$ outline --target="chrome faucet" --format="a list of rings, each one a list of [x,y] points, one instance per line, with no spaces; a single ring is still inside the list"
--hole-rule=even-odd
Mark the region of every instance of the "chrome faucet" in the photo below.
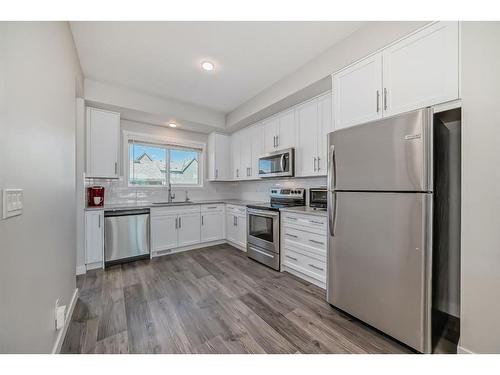
[[[168,190],[168,195],[167,199],[168,203],[172,203],[175,198],[175,193],[172,193],[172,187],[170,181],[168,183],[167,192]]]

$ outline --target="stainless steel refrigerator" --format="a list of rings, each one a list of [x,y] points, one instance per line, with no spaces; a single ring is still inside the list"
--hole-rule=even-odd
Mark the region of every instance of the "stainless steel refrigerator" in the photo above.
[[[329,236],[327,298],[329,303],[421,352],[431,352],[431,322],[433,186],[433,137],[432,110],[427,108],[402,115],[336,131],[329,134],[328,210],[329,218]]]

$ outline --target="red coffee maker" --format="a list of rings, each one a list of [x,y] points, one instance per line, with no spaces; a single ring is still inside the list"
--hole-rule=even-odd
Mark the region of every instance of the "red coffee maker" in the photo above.
[[[103,207],[104,205],[104,194],[105,190],[104,187],[100,186],[91,186],[87,188],[87,207]]]

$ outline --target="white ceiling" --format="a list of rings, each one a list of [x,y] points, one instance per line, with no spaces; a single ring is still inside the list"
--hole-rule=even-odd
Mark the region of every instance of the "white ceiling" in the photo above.
[[[361,26],[361,22],[70,22],[84,75],[88,78],[124,86],[157,96],[172,98],[227,113],[292,72]],[[205,72],[200,69],[200,64],[204,59],[215,62],[215,71]]]

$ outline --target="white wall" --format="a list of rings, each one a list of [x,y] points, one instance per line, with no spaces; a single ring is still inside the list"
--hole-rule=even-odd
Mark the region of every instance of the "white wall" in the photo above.
[[[463,167],[462,188],[461,311],[461,331],[460,346],[467,351],[482,353],[500,353],[500,324],[498,319],[500,315],[500,130],[500,67],[500,22],[463,22],[462,27],[462,88],[463,106],[462,135]]]
[[[82,77],[69,26],[64,22],[0,22],[0,187],[24,188],[24,215],[0,221],[0,352],[48,353],[52,351],[57,335],[54,320],[54,303],[59,298],[62,305],[68,305],[75,289],[75,95],[82,92]]]
[[[422,27],[428,23],[419,21],[403,21],[399,22],[369,22],[361,28],[288,76],[274,84],[235,109],[226,116],[226,128],[236,128],[250,116],[254,115],[252,121],[260,120],[255,114],[263,110],[266,117],[271,113],[267,108],[283,100],[319,80],[385,46]],[[281,107],[274,112],[280,111]]]

